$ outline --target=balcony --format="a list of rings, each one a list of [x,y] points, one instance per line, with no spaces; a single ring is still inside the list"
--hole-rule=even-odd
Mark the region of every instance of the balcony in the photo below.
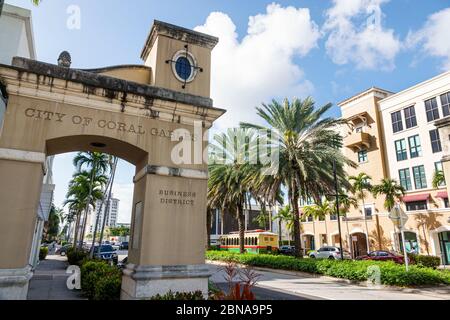
[[[363,132],[354,132],[347,136],[344,141],[344,145],[349,148],[355,150],[353,151],[358,151],[364,149],[369,149],[371,144],[371,135],[367,133]]]

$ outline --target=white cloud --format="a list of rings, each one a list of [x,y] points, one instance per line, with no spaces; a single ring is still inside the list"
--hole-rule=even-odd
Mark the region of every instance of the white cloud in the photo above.
[[[392,70],[395,66],[395,58],[401,48],[401,42],[391,29],[385,29],[382,25],[383,13],[381,9],[382,4],[390,0],[333,0],[333,6],[326,11],[326,21],[323,27],[323,32],[328,35],[326,42],[327,53],[335,63],[340,65],[347,64],[354,64],[359,69],[373,69]]]
[[[450,68],[450,38],[449,34],[450,28],[450,8],[446,8],[429,16],[423,28],[415,32],[410,32],[407,39],[407,43],[408,47],[413,47],[420,44],[422,47],[423,53],[432,56],[444,58],[443,69],[448,71]]]
[[[228,113],[217,122],[220,127],[235,126],[241,121],[255,121],[255,107],[264,102],[269,102],[277,94],[279,98],[303,97],[312,93],[314,87],[304,76],[302,69],[294,62],[294,58],[303,57],[316,47],[320,34],[318,26],[311,20],[309,9],[289,7],[283,7],[274,3],[267,6],[266,13],[249,17],[247,35],[239,42],[235,25],[228,15],[220,12],[214,12],[210,14],[204,25],[196,27],[195,30],[217,36],[220,40],[212,55],[212,90],[211,94],[216,106],[228,109]]]
[[[131,219],[132,208],[133,198],[134,184],[126,184],[114,183],[112,192],[115,198],[120,199],[119,206],[118,222],[125,223],[130,223]]]

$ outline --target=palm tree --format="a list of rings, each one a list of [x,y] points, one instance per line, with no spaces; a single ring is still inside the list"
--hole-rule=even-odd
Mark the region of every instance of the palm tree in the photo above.
[[[335,210],[331,203],[327,200],[323,200],[325,201],[321,201],[316,204],[303,207],[303,211],[306,217],[311,217],[319,219],[325,221],[326,218],[328,216],[332,215],[335,211]],[[325,233],[328,237],[327,223],[325,222]],[[328,243],[328,238],[327,241]]]
[[[445,183],[445,176],[443,171],[441,170],[436,170],[433,175],[432,186],[436,189],[444,185]]]
[[[85,214],[86,216],[83,223],[82,231],[81,244],[83,242],[87,223],[87,218],[90,200],[92,196],[93,184],[97,177],[99,177],[105,174],[110,170],[111,166],[110,159],[112,158],[108,155],[103,153],[97,152],[80,152],[73,158],[73,163],[76,168],[79,171],[86,167],[91,170],[91,176],[88,195],[88,199],[86,202]]]
[[[358,206],[358,202],[356,198],[348,196],[349,195],[341,195],[339,198],[339,202],[340,206],[339,210],[340,212],[340,216],[342,216],[346,217],[351,207],[354,207],[356,210]],[[347,236],[348,246],[351,252],[353,253],[352,243],[350,237],[348,221],[348,219],[345,219],[346,223]]]
[[[365,204],[366,192],[370,192],[372,188],[371,182],[370,182],[372,178],[364,172],[360,172],[357,176],[350,176],[348,181],[351,181],[353,191],[355,195],[358,199],[362,201],[362,212],[366,230],[366,243],[368,252],[372,251],[370,248],[369,233],[367,219],[365,208],[366,210]]]
[[[209,207],[228,211],[234,213],[238,221],[239,231],[239,252],[244,254],[245,220],[244,206],[250,201],[251,195],[248,181],[252,178],[255,170],[248,160],[246,153],[248,149],[247,134],[247,130],[229,129],[226,133],[214,135],[214,143],[211,147],[208,186],[208,195]]]
[[[294,238],[297,257],[302,257],[300,226],[299,198],[305,199],[310,196],[317,200],[324,194],[331,194],[334,188],[333,167],[333,161],[336,160],[338,176],[344,186],[348,186],[343,168],[344,163],[355,165],[345,158],[340,150],[342,146],[342,138],[336,130],[337,125],[345,123],[345,121],[323,116],[332,107],[331,103],[316,109],[314,102],[310,97],[304,100],[295,99],[290,103],[286,98],[282,104],[274,100],[269,104],[264,104],[256,109],[259,116],[268,124],[268,128],[261,126],[242,122],[241,127],[270,131],[275,140],[279,142],[279,162],[278,171],[266,182],[271,184],[264,188],[279,191],[283,184],[287,189],[289,203],[293,209],[294,219]]]
[[[289,233],[291,238],[292,238],[294,226],[294,216],[290,206],[286,204],[286,206],[280,209],[277,214],[271,219],[276,220],[278,220],[279,225],[278,229],[279,233],[279,238],[280,244],[282,241],[282,237],[281,226],[282,222],[285,222],[286,228],[287,229]]]
[[[384,195],[385,199],[384,206],[387,211],[390,212],[394,206],[397,200],[399,200],[405,195],[405,190],[402,186],[398,184],[396,180],[386,178],[382,179],[380,185],[373,186],[372,191],[375,197],[379,195]]]
[[[81,171],[74,174],[71,181],[69,182],[69,186],[64,205],[69,205],[69,208],[75,211],[77,216],[77,223],[74,245],[76,245],[79,235],[81,244],[82,244],[84,237],[85,229],[89,211],[89,206],[95,207],[95,202],[103,197],[103,193],[102,190],[107,180],[106,176],[102,175],[95,176],[92,181],[93,173],[86,171]],[[84,209],[84,220],[81,220],[81,216]],[[80,234],[79,233],[80,229],[80,221],[83,221]]]

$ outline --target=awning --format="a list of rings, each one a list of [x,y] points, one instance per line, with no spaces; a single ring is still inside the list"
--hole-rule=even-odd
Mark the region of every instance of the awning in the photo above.
[[[425,201],[429,199],[430,198],[430,194],[428,193],[424,194],[409,195],[405,196],[402,198],[403,202],[407,203],[408,202]]]
[[[448,193],[445,191],[441,191],[437,193],[436,197],[439,198],[443,199],[448,198]]]

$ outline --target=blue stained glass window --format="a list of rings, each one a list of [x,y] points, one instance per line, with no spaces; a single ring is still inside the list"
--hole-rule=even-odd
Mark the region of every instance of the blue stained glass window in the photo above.
[[[180,78],[184,80],[188,80],[191,76],[192,72],[192,67],[190,61],[185,57],[179,57],[176,62],[175,67],[177,74]]]

